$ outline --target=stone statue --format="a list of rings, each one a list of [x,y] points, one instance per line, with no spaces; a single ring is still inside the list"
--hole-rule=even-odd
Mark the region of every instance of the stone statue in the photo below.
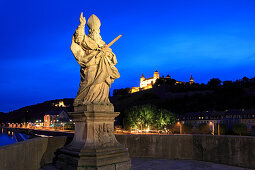
[[[72,117],[75,124],[75,132],[72,142],[60,149],[56,163],[57,168],[63,170],[73,170],[90,169],[97,170],[101,169],[114,170],[131,170],[131,162],[127,148],[118,142],[114,134],[114,120],[119,114],[119,112],[114,112],[114,107],[109,100],[109,89],[114,80],[120,77],[118,70],[115,66],[117,62],[115,55],[109,47],[122,36],[120,35],[107,45],[102,39],[100,35],[100,29],[101,23],[97,16],[91,15],[87,23],[89,30],[89,34],[85,36],[85,25],[86,21],[81,12],[80,20],[80,24],[73,35],[71,49],[77,61],[81,67],[80,71],[81,79],[78,93],[74,102],[74,112],[68,112]]]
[[[85,33],[85,27],[86,21],[84,16],[83,18],[83,13],[81,13],[80,20],[80,24],[76,30],[72,38],[71,50],[77,61],[81,67],[80,72],[81,79],[78,92],[74,102],[74,106],[94,104],[107,105],[111,105],[108,97],[109,95],[109,89],[114,80],[120,77],[118,70],[115,66],[117,63],[116,55],[112,51],[102,39],[100,35],[100,29],[101,23],[98,17],[94,14],[89,17],[87,24],[89,28],[89,33],[87,36]]]

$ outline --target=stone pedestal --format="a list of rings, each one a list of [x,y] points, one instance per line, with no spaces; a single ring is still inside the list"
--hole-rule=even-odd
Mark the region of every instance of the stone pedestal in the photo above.
[[[117,142],[114,133],[114,118],[120,113],[114,112],[114,105],[85,105],[83,106],[79,106],[74,108],[74,110],[71,114],[75,123],[75,134],[72,142],[60,150],[60,154],[57,156],[56,167],[63,170],[83,169],[90,170],[94,169],[107,170],[131,170],[131,163],[127,148]]]

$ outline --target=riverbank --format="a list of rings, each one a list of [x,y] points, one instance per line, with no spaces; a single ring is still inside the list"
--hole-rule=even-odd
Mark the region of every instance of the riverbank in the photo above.
[[[55,131],[43,129],[36,129],[20,128],[15,128],[5,127],[0,127],[1,128],[4,130],[2,131],[8,131],[16,133],[20,133],[28,135],[37,136],[45,135],[46,137],[50,136],[48,137],[59,136],[67,136],[69,138],[73,138],[74,134],[74,131],[59,131],[53,130]]]

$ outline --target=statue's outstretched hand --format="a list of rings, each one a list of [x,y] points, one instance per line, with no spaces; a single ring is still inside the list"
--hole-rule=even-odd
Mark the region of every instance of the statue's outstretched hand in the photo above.
[[[84,16],[83,18],[83,13],[82,11],[79,19],[80,23],[80,24],[85,25],[86,24],[86,20]]]

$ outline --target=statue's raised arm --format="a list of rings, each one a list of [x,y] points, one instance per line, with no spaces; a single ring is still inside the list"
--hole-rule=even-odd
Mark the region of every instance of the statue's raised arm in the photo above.
[[[75,37],[76,43],[81,44],[84,39],[85,35],[85,28],[86,20],[84,16],[83,18],[83,13],[82,11],[79,19],[80,23],[78,27],[75,32]]]

